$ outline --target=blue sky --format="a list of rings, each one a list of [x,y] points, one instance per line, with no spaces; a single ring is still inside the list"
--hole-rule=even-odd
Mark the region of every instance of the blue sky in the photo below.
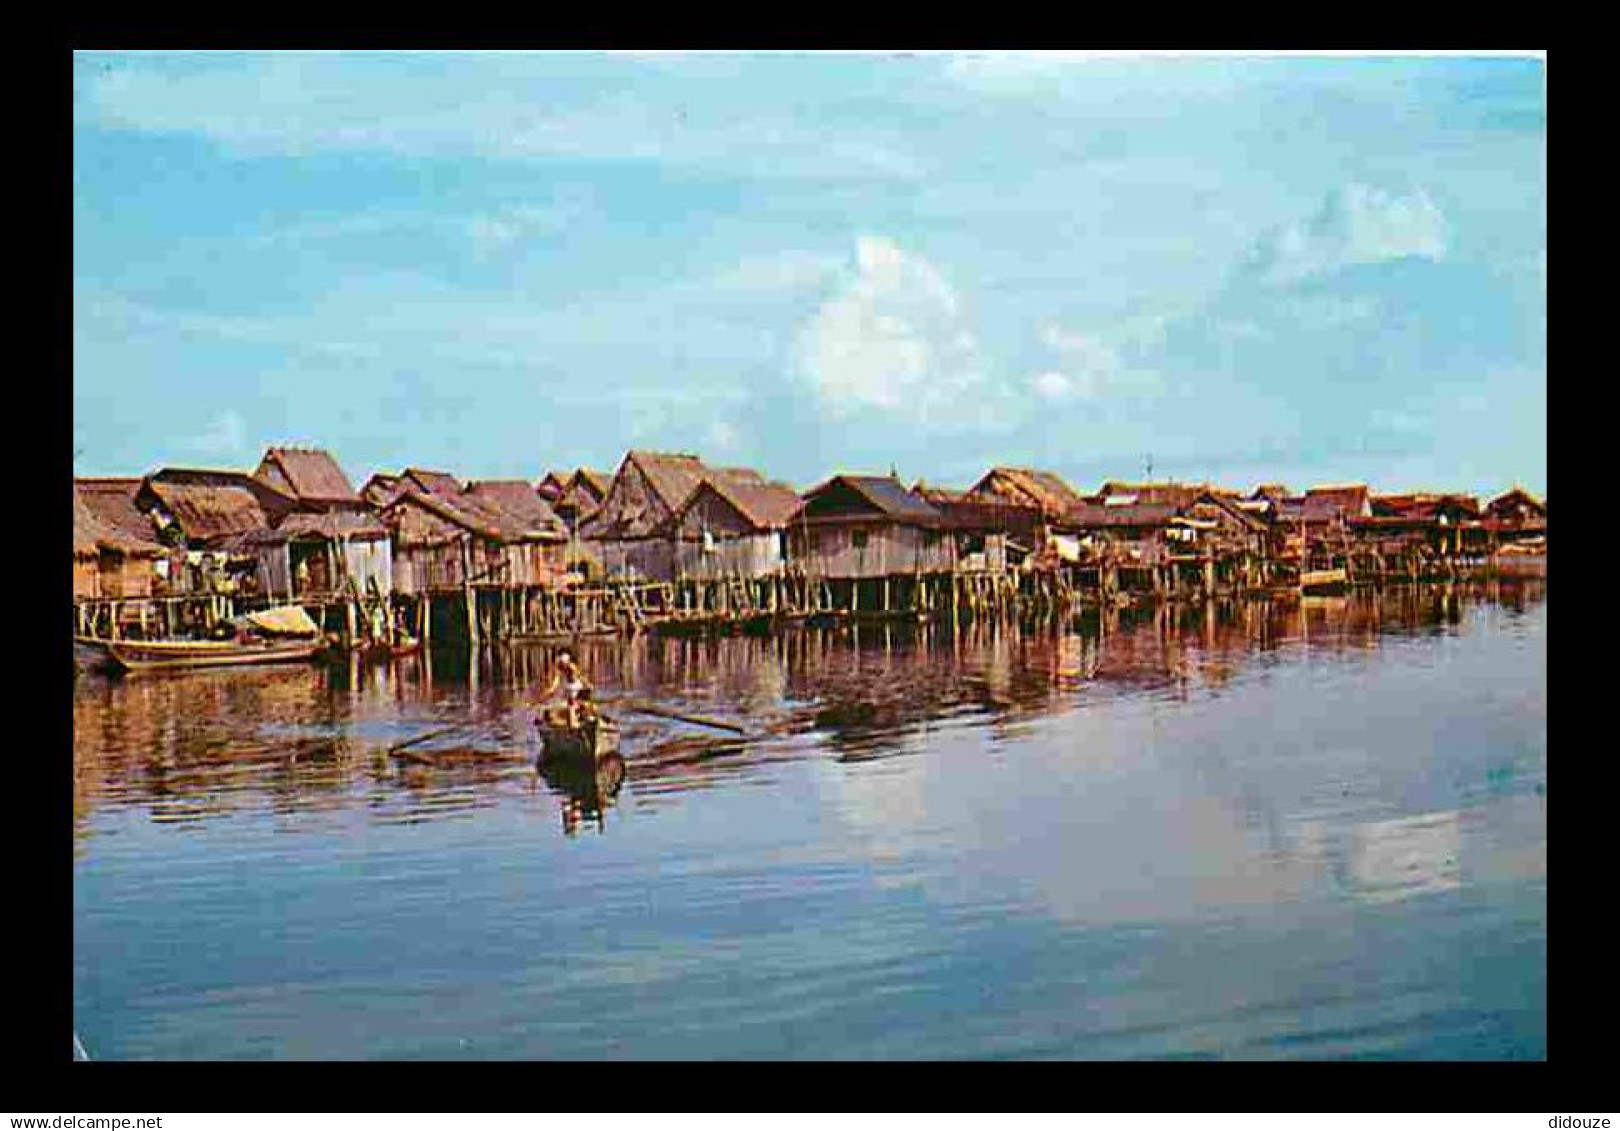
[[[994,463],[1051,467],[1083,488],[1142,474],[1228,483],[1369,481],[1375,488],[1546,489],[1546,149],[1544,60],[1509,56],[1135,56],[1050,53],[76,53],[74,58],[74,442],[78,474],[137,474],[161,465],[252,466],[272,442],[329,448],[357,484],[374,470],[428,465],[469,477],[537,477],[550,467],[615,467],[628,447],[695,451],[713,463],[750,465],[804,487],[835,471],[875,471],[964,487]]]

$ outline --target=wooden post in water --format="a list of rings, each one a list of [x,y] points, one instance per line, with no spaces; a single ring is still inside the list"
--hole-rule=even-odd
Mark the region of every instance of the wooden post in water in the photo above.
[[[479,643],[479,632],[475,593],[472,584],[472,572],[470,542],[470,537],[464,535],[461,541],[463,572],[463,593],[467,633],[470,645],[475,649]]]

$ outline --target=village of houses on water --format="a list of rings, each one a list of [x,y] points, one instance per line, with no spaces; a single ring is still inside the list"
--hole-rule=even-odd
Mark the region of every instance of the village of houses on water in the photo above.
[[[166,467],[138,477],[75,479],[73,542],[76,659],[119,667],[303,659],[325,654],[395,654],[436,642],[559,641],[613,633],[766,631],[806,621],[894,620],[959,622],[1009,613],[1059,617],[1086,605],[1283,592],[1331,592],[1366,585],[1545,574],[1546,502],[1517,486],[1486,502],[1457,493],[1372,494],[1366,484],[1313,487],[1299,494],[1277,483],[1244,492],[1206,483],[1110,482],[1084,495],[1051,471],[995,466],[965,490],[899,481],[898,475],[837,474],[802,492],[750,469],[712,466],[693,454],[631,450],[615,470],[550,471],[539,480],[464,481],[449,472],[416,468],[374,474],[357,490],[328,451],[276,446],[251,471]]]

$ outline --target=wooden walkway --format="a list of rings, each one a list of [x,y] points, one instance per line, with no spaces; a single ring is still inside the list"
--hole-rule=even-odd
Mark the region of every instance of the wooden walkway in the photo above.
[[[775,632],[801,624],[961,622],[1010,616],[1059,618],[1079,608],[1297,591],[1301,569],[1345,569],[1350,586],[1377,586],[1522,575],[1493,557],[1444,558],[1415,554],[1395,558],[1354,551],[1313,556],[1309,562],[1168,555],[1153,563],[1109,559],[1014,571],[944,571],[869,578],[817,578],[793,571],[766,578],[608,582],[567,589],[480,584],[419,594],[325,593],[296,597],[324,630],[353,647],[410,636],[425,643],[562,643],[582,638],[648,632],[689,635]],[[75,635],[107,639],[205,636],[239,613],[287,602],[260,596],[193,594],[157,597],[81,599],[75,602]]]

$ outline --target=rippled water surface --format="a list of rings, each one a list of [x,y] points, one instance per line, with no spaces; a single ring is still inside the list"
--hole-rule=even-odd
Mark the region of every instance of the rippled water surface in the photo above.
[[[549,676],[545,648],[425,656],[349,671],[289,666],[75,683],[74,1023],[96,1059],[407,1058],[1544,1058],[1546,1054],[1546,601],[1540,586],[1416,591],[1080,618],[1067,628],[805,631],[774,638],[589,644],[584,665],[625,727],[624,758],[593,776],[537,773],[526,706]],[[734,723],[749,736],[642,712],[645,706]]]

